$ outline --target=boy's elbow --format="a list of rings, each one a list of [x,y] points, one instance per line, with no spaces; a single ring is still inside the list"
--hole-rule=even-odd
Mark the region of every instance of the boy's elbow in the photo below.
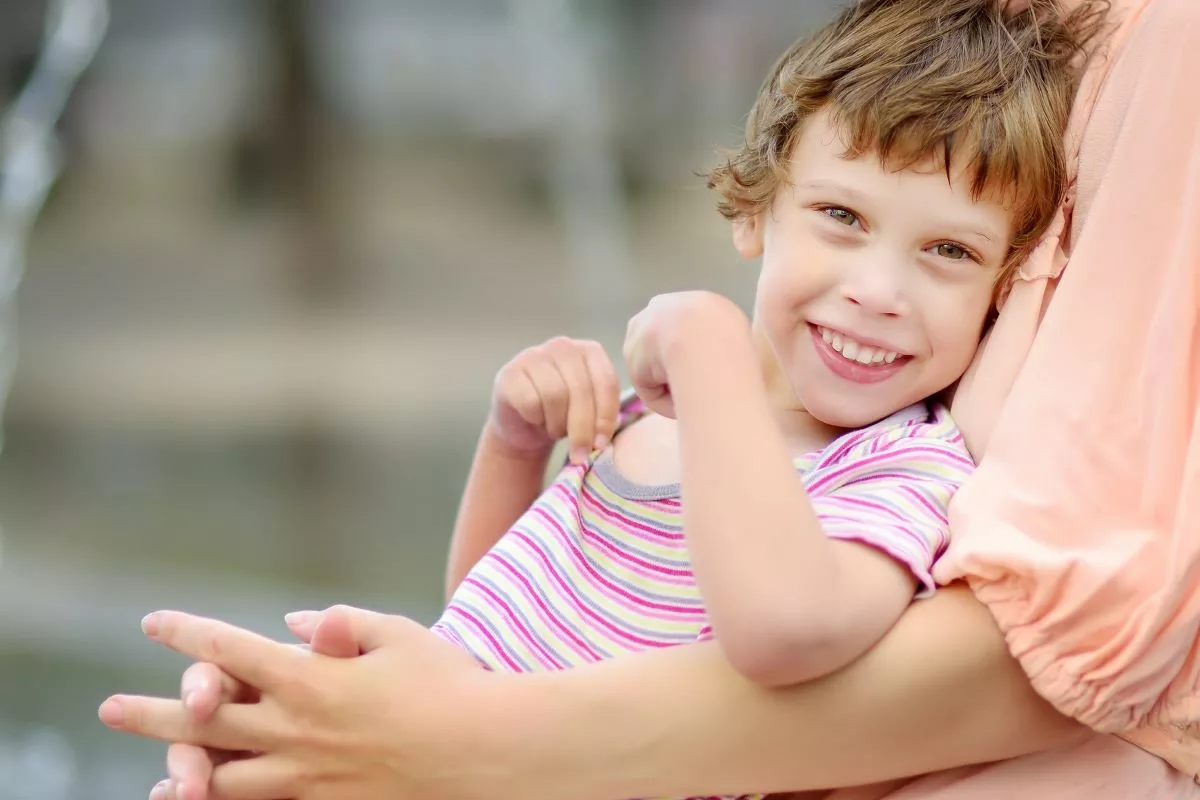
[[[843,636],[827,621],[815,619],[809,614],[777,614],[744,628],[736,634],[723,637],[719,630],[714,632],[730,665],[745,678],[761,686],[775,688],[813,680],[836,670],[846,662],[840,654],[844,649]]]

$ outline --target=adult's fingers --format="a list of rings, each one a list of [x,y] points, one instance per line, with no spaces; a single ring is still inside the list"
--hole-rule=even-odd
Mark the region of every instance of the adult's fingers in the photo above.
[[[362,653],[361,645],[355,637],[354,627],[345,615],[337,615],[332,619],[328,618],[325,612],[311,611],[301,611],[286,615],[285,620],[290,630],[303,641],[309,644],[311,651],[321,655],[338,658],[348,658],[357,656]]]
[[[289,679],[290,675],[308,656],[297,649],[221,621],[173,611],[161,611],[148,615],[143,621],[143,628],[147,636],[199,662],[212,663],[228,674],[244,681],[259,689],[268,690]]]
[[[305,786],[306,776],[302,768],[295,760],[271,754],[246,759],[230,761],[214,768],[210,784],[211,797],[201,800],[276,800],[280,798],[295,797]]]
[[[99,707],[99,717],[109,727],[124,732],[172,743],[184,743],[225,750],[268,750],[282,739],[282,726],[264,704],[229,704],[220,706],[207,722],[195,722],[179,700],[127,695],[112,696]]]
[[[215,750],[184,744],[175,743],[169,746],[167,754],[167,769],[174,796],[171,800],[213,800],[209,785],[215,768],[230,761],[249,757],[248,753]]]
[[[255,688],[232,677],[213,664],[207,663],[198,663],[190,666],[183,674],[181,681],[181,699],[185,708],[195,721],[203,722],[210,718],[218,706],[227,703],[244,703],[255,702],[260,694]]]
[[[167,759],[167,770],[170,781],[168,787],[176,800],[208,800],[208,789],[213,769],[216,765],[210,755],[210,751],[205,748],[192,745],[176,743],[168,746]]]
[[[311,645],[314,652],[326,656],[342,658],[356,657],[365,650],[358,629],[362,625],[354,622],[355,616],[370,613],[346,607],[346,613],[325,614],[315,627]]]
[[[354,655],[368,653],[411,634],[422,636],[429,635],[427,628],[405,617],[381,613],[345,605],[335,605],[324,611],[314,633],[314,640],[324,637],[329,641],[352,642],[355,649]]]
[[[311,610],[301,610],[286,614],[284,618],[286,626],[303,644],[311,646],[313,635],[316,628],[321,619],[322,612]]]

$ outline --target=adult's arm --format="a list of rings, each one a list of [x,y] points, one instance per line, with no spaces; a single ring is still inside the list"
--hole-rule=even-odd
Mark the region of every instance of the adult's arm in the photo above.
[[[955,586],[913,606],[877,647],[845,670],[820,680],[782,689],[766,690],[738,677],[714,645],[673,648],[612,660],[573,671],[525,676],[511,687],[513,706],[535,710],[522,721],[520,738],[527,747],[517,758],[528,784],[520,785],[521,796],[613,798],[635,796],[686,796],[852,786],[964,765],[999,760],[1064,744],[1086,730],[1059,714],[1030,689],[1028,679],[1009,654],[989,614],[968,592]]]
[[[211,786],[222,800],[269,796],[316,800],[334,796],[584,798],[604,800],[635,796],[687,796],[855,785],[1020,755],[1070,741],[1083,731],[1035,695],[988,614],[965,589],[951,587],[912,607],[882,642],[859,661],[823,680],[784,689],[759,688],[734,672],[713,642],[630,655],[562,673],[484,674],[447,642],[402,619],[342,611],[343,624],[359,626],[364,658],[297,657],[296,650],[211,621],[170,613],[155,638],[197,660],[211,662],[261,689],[259,703],[223,707],[207,722],[192,721],[179,701],[125,696],[107,702],[100,716],[117,729],[171,741],[264,753],[258,758],[217,766]],[[206,765],[183,758],[185,774],[172,775],[191,785],[204,782]]]

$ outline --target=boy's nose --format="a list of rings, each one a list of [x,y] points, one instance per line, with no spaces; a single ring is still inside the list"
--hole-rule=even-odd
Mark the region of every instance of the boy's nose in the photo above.
[[[845,298],[868,314],[895,317],[907,314],[910,310],[904,289],[903,265],[879,259],[864,259],[862,263],[851,265],[843,276],[842,293]]]

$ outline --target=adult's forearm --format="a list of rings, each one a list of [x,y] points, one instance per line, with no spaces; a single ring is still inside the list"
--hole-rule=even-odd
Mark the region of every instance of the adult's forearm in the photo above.
[[[915,606],[874,650],[841,672],[815,682],[777,690],[759,688],[737,675],[711,643],[632,655],[566,672],[506,677],[497,701],[510,707],[516,726],[493,730],[514,742],[498,771],[504,774],[501,796],[615,799],[634,796],[686,796],[851,786],[1017,756],[1065,743],[1083,734],[1084,729],[1060,715],[1033,692],[987,612],[964,588],[950,588]]]

